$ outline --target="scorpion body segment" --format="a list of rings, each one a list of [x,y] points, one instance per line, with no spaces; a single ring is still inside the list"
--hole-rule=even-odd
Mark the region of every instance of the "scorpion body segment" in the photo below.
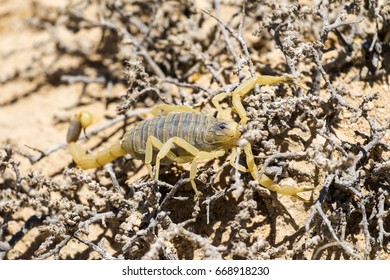
[[[200,113],[188,112],[171,112],[166,115],[160,116],[139,122],[136,127],[128,131],[124,136],[121,141],[122,148],[135,158],[143,160],[145,156],[146,145],[151,135],[162,143],[166,143],[170,139],[176,137],[183,139],[196,148],[203,151],[210,152],[222,149],[228,150],[235,146],[240,135],[238,131],[238,123],[215,118],[211,116]],[[177,156],[182,157],[190,157],[194,156],[189,151],[174,145],[170,151]],[[152,163],[155,163],[155,156],[153,156]]]

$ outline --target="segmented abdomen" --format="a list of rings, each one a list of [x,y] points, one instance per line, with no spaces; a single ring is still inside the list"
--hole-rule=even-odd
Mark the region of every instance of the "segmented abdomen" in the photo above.
[[[166,115],[154,117],[154,118],[142,121],[137,124],[136,127],[127,132],[122,139],[122,147],[135,158],[142,159],[144,158],[146,144],[148,137],[152,135],[164,143],[169,139],[173,137],[180,137],[199,149],[205,151],[210,151],[216,148],[213,145],[205,143],[205,135],[211,123],[216,120],[214,117],[205,115],[200,113],[186,112],[172,112]],[[175,148],[171,151],[177,155],[189,155],[182,149]]]

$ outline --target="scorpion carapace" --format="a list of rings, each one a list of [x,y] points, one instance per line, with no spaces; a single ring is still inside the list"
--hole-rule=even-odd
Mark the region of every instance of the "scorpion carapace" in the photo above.
[[[151,111],[154,117],[140,122],[125,134],[123,138],[109,148],[91,156],[76,142],[79,137],[81,130],[92,124],[91,116],[87,111],[76,114],[70,125],[67,136],[68,148],[76,164],[83,169],[96,168],[104,165],[118,157],[129,154],[136,158],[144,161],[152,179],[153,177],[152,164],[155,164],[155,180],[159,178],[160,165],[176,162],[180,164],[191,162],[190,173],[190,180],[195,193],[199,195],[194,179],[196,175],[198,161],[208,160],[220,157],[231,149],[230,164],[242,172],[250,172],[253,178],[263,186],[271,190],[282,194],[294,196],[305,201],[297,193],[315,190],[314,187],[305,188],[286,185],[279,185],[264,174],[259,178],[258,169],[253,156],[251,146],[249,142],[242,148],[246,156],[246,167],[238,163],[237,141],[240,137],[239,124],[229,119],[230,109],[223,110],[219,103],[228,96],[232,97],[234,109],[241,119],[240,123],[245,125],[248,119],[240,98],[247,94],[257,84],[292,83],[292,77],[257,76],[245,81],[230,93],[222,93],[214,97],[212,101],[218,112],[217,118],[199,112],[187,106],[178,106],[163,104],[158,105]]]
[[[237,141],[240,136],[237,123],[230,121],[215,118],[211,116],[200,113],[188,112],[171,112],[166,115],[159,116],[139,122],[135,127],[126,133],[122,140],[122,147],[136,159],[144,159],[148,141],[157,142],[166,143],[172,138],[180,138],[202,151],[211,152],[221,149],[228,150],[235,146]],[[181,148],[177,145],[173,145],[170,152],[180,157],[194,156],[188,150]],[[151,163],[155,162],[154,156]]]

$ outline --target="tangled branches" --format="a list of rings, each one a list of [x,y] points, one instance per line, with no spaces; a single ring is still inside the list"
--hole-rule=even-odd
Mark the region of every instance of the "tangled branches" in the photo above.
[[[384,1],[315,1],[311,7],[292,1],[206,1],[201,8],[190,1],[164,1],[108,0],[97,3],[83,1],[43,13],[39,3],[28,22],[35,30],[47,34],[43,40],[33,46],[34,56],[21,67],[0,77],[3,85],[28,80],[34,87],[0,103],[5,107],[37,93],[37,89],[48,84],[55,86],[77,83],[83,84],[77,105],[100,103],[115,105],[119,116],[109,121],[105,128],[121,122],[131,125],[140,118],[133,113],[160,102],[198,107],[206,112],[213,112],[209,104],[212,97],[223,91],[232,91],[242,80],[258,73],[272,75],[292,74],[303,86],[295,90],[286,86],[258,87],[243,100],[251,122],[242,127],[244,140],[251,142],[257,162],[263,166],[261,170],[279,181],[292,177],[301,184],[322,186],[321,193],[313,195],[314,205],[301,205],[285,197],[278,197],[224,163],[206,164],[199,170],[197,179],[204,196],[199,200],[194,200],[185,169],[175,166],[165,172],[158,181],[148,181],[141,164],[128,158],[118,160],[102,169],[87,173],[69,166],[54,177],[33,170],[35,162],[49,160],[48,155],[57,152],[61,145],[40,153],[39,157],[31,158],[31,172],[20,171],[15,148],[8,146],[0,150],[0,258],[73,259],[97,258],[116,259],[384,259],[389,257],[390,225],[389,221],[390,187],[389,114],[384,87],[390,71],[386,58],[390,51],[389,33],[390,17]],[[105,99],[85,92],[94,84],[107,93]],[[119,98],[109,95],[115,85],[127,86],[127,91]],[[31,50],[16,49],[6,55],[10,58]],[[245,189],[238,199],[233,194],[238,187]]]

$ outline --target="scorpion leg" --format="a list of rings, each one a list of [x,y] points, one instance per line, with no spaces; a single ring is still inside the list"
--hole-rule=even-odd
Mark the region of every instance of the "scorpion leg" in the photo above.
[[[306,192],[320,189],[317,187],[300,187],[288,185],[280,185],[274,182],[274,181],[264,174],[263,174],[259,181],[260,184],[265,187],[272,191],[285,195],[289,195],[294,197],[304,202],[309,202],[311,201],[305,199],[302,197],[297,194],[301,192]]]
[[[158,180],[160,164],[161,159],[165,157],[175,145],[182,148],[192,155],[193,159],[191,163],[190,177],[191,185],[195,192],[196,196],[199,196],[200,194],[196,187],[195,181],[194,181],[197,170],[197,164],[198,160],[203,160],[216,158],[221,156],[225,153],[223,150],[212,152],[207,152],[201,151],[188,142],[184,139],[177,137],[172,137],[165,143],[164,143],[156,157],[156,175],[155,179]],[[184,157],[186,162],[188,157]],[[176,158],[180,160],[180,156]]]
[[[236,88],[232,93],[232,102],[235,109],[241,120],[239,124],[246,124],[248,120],[246,113],[241,101],[241,97],[243,97],[251,91],[257,84],[264,85],[271,85],[281,83],[292,83],[294,79],[290,76],[276,76],[258,75],[260,76],[253,77],[245,81]]]
[[[267,188],[272,191],[285,195],[290,195],[295,197],[305,202],[310,202],[298,195],[298,193],[312,191],[317,189],[317,187],[300,187],[288,185],[280,185],[276,183],[266,175],[264,173],[259,179],[258,169],[255,163],[254,158],[250,144],[248,143],[244,148],[244,152],[245,152],[248,169],[254,179],[261,185]]]
[[[195,156],[191,163],[190,174],[190,180],[192,187],[194,190],[196,195],[199,196],[200,193],[199,192],[196,187],[195,181],[194,181],[197,171],[197,169],[198,161],[209,160],[220,157],[226,153],[222,150],[220,150],[213,152],[209,152],[201,151]]]
[[[239,155],[237,154],[237,150],[236,148],[232,148],[230,158],[230,165],[235,168],[242,172],[247,172],[249,171],[248,168],[245,167],[237,162],[238,158],[239,160]]]
[[[155,116],[166,115],[170,112],[191,112],[198,113],[200,112],[188,106],[182,105],[177,105],[161,104],[157,104],[151,111],[151,113]]]
[[[214,96],[211,100],[214,106],[217,110],[217,117],[223,119],[229,119],[229,117],[231,114],[231,108],[229,108],[223,109],[220,104],[220,102],[226,98],[226,97],[231,96],[231,93],[223,92],[219,94]]]
[[[250,172],[254,180],[255,180],[262,186],[267,188],[272,191],[285,195],[290,195],[295,197],[305,202],[310,202],[297,194],[301,192],[313,191],[319,188],[313,187],[300,187],[288,185],[280,185],[276,183],[270,178],[264,174],[259,178],[258,172],[258,168],[255,163],[253,154],[251,149],[251,145],[248,143],[244,148],[244,152],[246,156],[246,160],[248,168],[245,167],[240,164],[236,163],[236,160],[239,155],[237,153],[237,149],[233,148],[231,153],[230,164],[237,169],[242,172]]]
[[[113,145],[107,149],[104,150],[97,153],[97,155],[88,155],[79,143],[76,142],[78,139],[82,129],[86,129],[92,122],[92,115],[88,112],[84,111],[80,113],[75,115],[69,126],[67,136],[67,147],[74,161],[80,168],[84,169],[88,169],[101,167],[110,162],[118,157],[125,155],[127,152],[123,149],[120,141],[118,141]]]
[[[240,124],[246,124],[248,120],[245,109],[242,104],[241,99],[243,97],[251,91],[257,84],[264,85],[271,85],[279,83],[293,83],[293,78],[290,76],[274,76],[260,75],[251,78],[241,83],[233,92],[229,93],[224,92],[217,95],[213,97],[212,102],[218,111],[218,115],[222,117],[222,116],[226,116],[227,112],[223,112],[226,110],[223,110],[219,103],[225,98],[232,95],[232,100],[233,106],[235,110],[241,119]]]
[[[153,157],[153,147],[160,151],[163,146],[163,143],[158,139],[154,136],[150,135],[152,136],[149,136],[146,143],[145,154],[145,165],[147,168],[149,172],[151,178],[153,178],[152,165],[151,165]],[[180,162],[177,156],[173,153],[169,151],[166,156],[167,157],[172,161],[176,162]]]

